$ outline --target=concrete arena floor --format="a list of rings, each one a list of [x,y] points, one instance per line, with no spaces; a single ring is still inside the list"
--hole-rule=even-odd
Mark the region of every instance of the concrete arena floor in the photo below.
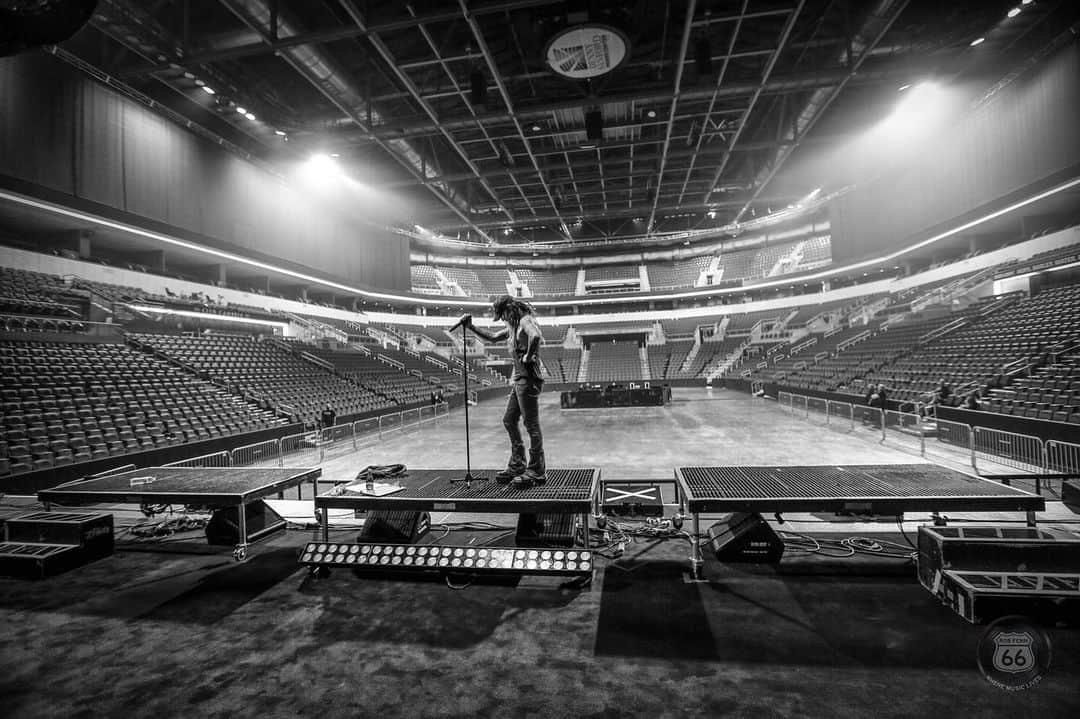
[[[1004,692],[990,685],[976,669],[974,648],[984,628],[969,625],[931,597],[910,574],[866,565],[866,574],[783,573],[764,568],[706,563],[706,582],[688,582],[685,541],[638,542],[617,560],[600,561],[593,584],[581,589],[531,577],[512,583],[479,583],[456,592],[440,582],[360,578],[344,571],[314,582],[296,564],[297,550],[315,533],[296,529],[254,547],[247,563],[235,564],[227,551],[194,541],[122,548],[113,556],[48,581],[0,580],[0,717],[394,717],[829,717],[990,716],[1047,718],[1080,716],[1080,630],[1051,627],[1055,661],[1040,685],[1023,692]],[[674,465],[911,462],[918,458],[859,435],[838,433],[786,417],[774,406],[732,392],[678,389],[675,403],[665,408],[559,411],[554,393],[544,398],[543,417],[551,466],[602,466],[605,477],[669,477]],[[326,462],[325,477],[348,479],[363,465],[402,462],[417,469],[464,466],[462,411],[431,427],[395,436]],[[506,459],[500,404],[490,401],[470,411],[475,466],[500,466]],[[874,523],[825,523],[830,531],[862,535],[877,531]],[[334,536],[349,542],[356,531],[338,530]]]

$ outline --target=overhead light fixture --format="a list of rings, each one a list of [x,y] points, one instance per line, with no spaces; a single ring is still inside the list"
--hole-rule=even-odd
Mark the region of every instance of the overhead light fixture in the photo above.
[[[980,37],[973,40],[970,44],[970,46],[973,47],[977,46],[981,44],[985,41],[985,37]]]
[[[201,87],[205,85],[204,81],[200,79],[195,79],[194,81],[196,85],[197,86]]]
[[[1025,6],[1030,4],[1034,1],[1032,0],[1022,0],[1022,6],[1023,4]]]
[[[241,106],[237,106],[236,111],[238,114],[245,115],[247,114],[247,110]]]
[[[214,90],[210,87],[206,85],[202,85],[202,90],[207,93],[207,94],[212,95],[216,94]]]
[[[656,118],[657,114],[655,109],[649,109],[646,113],[646,117],[650,119],[652,119]]]
[[[531,128],[533,132],[538,132],[542,130],[542,126],[539,124],[533,124]]]
[[[286,132],[284,131],[279,130],[275,130],[275,134],[279,136],[286,136]]]
[[[245,114],[245,117],[250,121],[254,121],[256,118],[254,114],[249,112]]]
[[[1013,7],[1007,14],[1007,18],[1011,18],[1015,17],[1021,13],[1022,9],[1019,7]]]
[[[588,143],[590,144],[584,144],[580,145],[581,149],[588,149],[586,150],[596,149],[597,145],[592,143]]]
[[[913,86],[910,84],[905,84],[898,88],[898,91],[901,92],[905,91],[911,87]]]

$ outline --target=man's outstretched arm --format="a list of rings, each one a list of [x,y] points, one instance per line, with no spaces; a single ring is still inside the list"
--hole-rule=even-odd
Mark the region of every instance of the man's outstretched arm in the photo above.
[[[496,332],[490,332],[481,328],[477,327],[473,324],[471,316],[466,315],[467,319],[463,318],[464,323],[472,332],[486,341],[491,342],[496,342],[505,340],[509,335],[509,331],[505,328]]]

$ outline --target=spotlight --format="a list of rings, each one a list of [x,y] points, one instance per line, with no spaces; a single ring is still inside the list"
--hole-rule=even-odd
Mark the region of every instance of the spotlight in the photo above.
[[[214,90],[211,87],[204,85],[202,86],[201,86],[203,91],[210,95],[212,95],[216,94]]]
[[[971,42],[970,45],[972,48],[981,44],[985,41],[985,37],[979,37]]]
[[[236,111],[238,114],[245,115],[247,114],[247,110],[241,106],[237,106]]]
[[[542,129],[541,125],[537,124],[533,124],[531,128],[533,132],[538,132]]]
[[[1013,7],[1007,14],[1007,18],[1011,18],[1015,17],[1021,13],[1021,7]]]
[[[657,115],[655,109],[649,109],[646,113],[646,117],[650,119],[655,119]]]
[[[286,132],[279,130],[275,130],[275,134],[282,137],[286,136]]]
[[[245,117],[250,121],[254,121],[256,118],[254,114],[249,112],[245,114]]]

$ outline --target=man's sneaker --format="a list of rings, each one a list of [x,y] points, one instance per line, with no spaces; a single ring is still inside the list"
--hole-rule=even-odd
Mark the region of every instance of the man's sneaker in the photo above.
[[[505,469],[500,471],[495,474],[495,481],[500,484],[508,484],[516,477],[522,474],[522,469],[519,467],[508,467]]]
[[[523,474],[514,478],[512,482],[513,487],[519,489],[527,489],[536,486],[543,485],[546,481],[546,474],[537,472],[531,469],[527,469]]]

